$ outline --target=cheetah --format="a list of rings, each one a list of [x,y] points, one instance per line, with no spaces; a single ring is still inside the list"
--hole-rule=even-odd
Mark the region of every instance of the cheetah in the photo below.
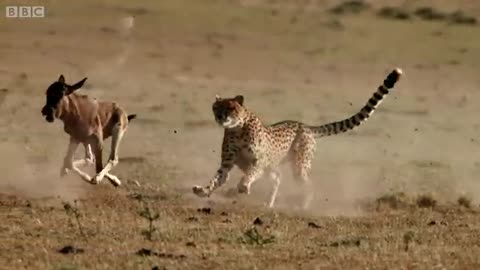
[[[281,180],[279,168],[283,163],[289,163],[293,170],[294,177],[301,181],[305,196],[302,207],[307,209],[313,197],[309,173],[311,169],[311,164],[316,148],[316,138],[338,134],[351,130],[363,123],[370,117],[399,79],[402,74],[401,69],[396,68],[387,75],[383,82],[361,110],[352,116],[343,120],[329,123],[319,126],[312,126],[296,121],[282,121],[266,126],[262,122],[258,117],[244,106],[244,98],[241,94],[231,98],[222,98],[217,95],[212,107],[215,121],[224,128],[224,134],[222,146],[220,167],[208,186],[192,186],[193,193],[200,197],[209,197],[213,191],[224,184],[228,179],[231,170],[235,165],[244,173],[237,186],[238,192],[249,194],[251,185],[265,173],[273,182],[273,186],[268,204],[270,208],[274,206]]]

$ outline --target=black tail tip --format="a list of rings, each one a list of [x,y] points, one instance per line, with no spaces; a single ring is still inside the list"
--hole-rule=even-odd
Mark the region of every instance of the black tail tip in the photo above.
[[[394,70],[390,72],[390,73],[384,81],[384,85],[389,89],[393,88],[395,84],[399,79],[403,73],[401,69],[399,68],[395,68]]]
[[[132,121],[131,120],[136,118],[138,116],[136,114],[132,114],[127,116],[128,121]]]

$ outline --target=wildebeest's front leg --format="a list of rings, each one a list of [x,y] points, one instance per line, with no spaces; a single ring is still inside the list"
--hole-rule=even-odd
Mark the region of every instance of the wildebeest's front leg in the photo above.
[[[103,139],[101,134],[97,135],[94,135],[89,141],[90,146],[91,145],[93,151],[95,162],[94,161],[95,165],[96,176],[92,177],[90,180],[92,184],[96,184],[100,183],[103,179],[103,178],[104,177],[100,178],[97,177],[98,173],[102,171],[103,167],[102,150],[103,152]]]
[[[74,164],[73,163],[73,157],[75,152],[78,147],[79,143],[75,140],[72,138],[70,138],[70,139],[67,152],[65,157],[64,158],[63,165],[60,170],[60,175],[61,177],[65,176],[68,172],[69,169],[73,169]]]
[[[82,159],[77,160],[73,161],[74,167],[83,166],[94,164],[94,160],[95,160],[91,145],[88,143],[84,143],[85,153],[85,157]],[[108,173],[104,176],[112,182],[119,182],[120,180],[114,175]],[[89,176],[89,181],[91,180]]]
[[[65,156],[63,165],[60,173],[62,177],[67,174],[69,169],[73,170],[75,172],[84,180],[88,182],[90,182],[90,176],[86,173],[78,169],[75,165],[73,161],[73,157],[76,150],[78,148],[79,142],[75,140],[75,139],[71,137],[70,140],[66,156]]]
[[[86,166],[94,163],[94,156],[92,150],[91,145],[87,143],[84,143],[85,153],[85,157],[82,159],[77,160],[73,161],[74,166],[77,167],[82,166]]]

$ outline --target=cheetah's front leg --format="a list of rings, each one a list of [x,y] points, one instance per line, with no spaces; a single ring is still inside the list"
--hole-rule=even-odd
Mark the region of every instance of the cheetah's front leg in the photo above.
[[[206,197],[210,196],[213,191],[217,188],[224,184],[228,179],[229,173],[233,167],[238,153],[238,149],[232,141],[232,136],[225,136],[222,145],[221,166],[217,171],[213,179],[208,186],[204,187],[197,185],[192,188],[194,194],[201,197]]]
[[[232,168],[233,168],[233,164],[222,164],[222,166],[217,171],[213,179],[208,186],[205,187],[197,185],[192,188],[194,194],[195,194],[200,197],[209,197],[214,190],[224,184],[228,179],[229,173]]]

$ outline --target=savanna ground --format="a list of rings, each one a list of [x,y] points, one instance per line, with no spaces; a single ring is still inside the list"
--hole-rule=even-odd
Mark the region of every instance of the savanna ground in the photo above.
[[[406,269],[472,269],[480,267],[479,162],[479,108],[480,28],[468,16],[480,16],[480,3],[473,1],[373,1],[365,8],[350,7],[346,12],[331,12],[339,1],[224,0],[100,1],[27,1],[7,0],[2,5],[45,5],[48,13],[45,19],[0,19],[0,148],[2,176],[0,180],[0,269]],[[207,184],[218,167],[222,130],[214,124],[210,106],[216,93],[225,96],[244,94],[246,105],[268,123],[288,119],[321,124],[349,116],[360,108],[391,69],[400,66],[406,74],[369,122],[351,133],[320,139],[312,174],[316,198],[308,211],[297,210],[301,195],[289,173],[285,171],[276,209],[264,208],[271,182],[260,178],[248,197],[233,193],[240,174],[236,170],[227,184],[208,199],[195,198],[191,193],[192,184]],[[97,186],[88,185],[72,174],[60,180],[59,171],[68,140],[59,121],[49,125],[40,115],[46,89],[62,73],[70,83],[88,77],[84,92],[101,99],[117,101],[131,113],[137,113],[139,118],[132,122],[120,150],[121,161],[114,171],[125,184],[115,189],[106,181]],[[398,8],[383,11],[384,16],[377,15],[387,4]],[[415,15],[415,11],[426,6],[432,10]],[[135,16],[133,28],[128,27],[128,16]],[[458,9],[466,13],[459,17],[450,14]]]

